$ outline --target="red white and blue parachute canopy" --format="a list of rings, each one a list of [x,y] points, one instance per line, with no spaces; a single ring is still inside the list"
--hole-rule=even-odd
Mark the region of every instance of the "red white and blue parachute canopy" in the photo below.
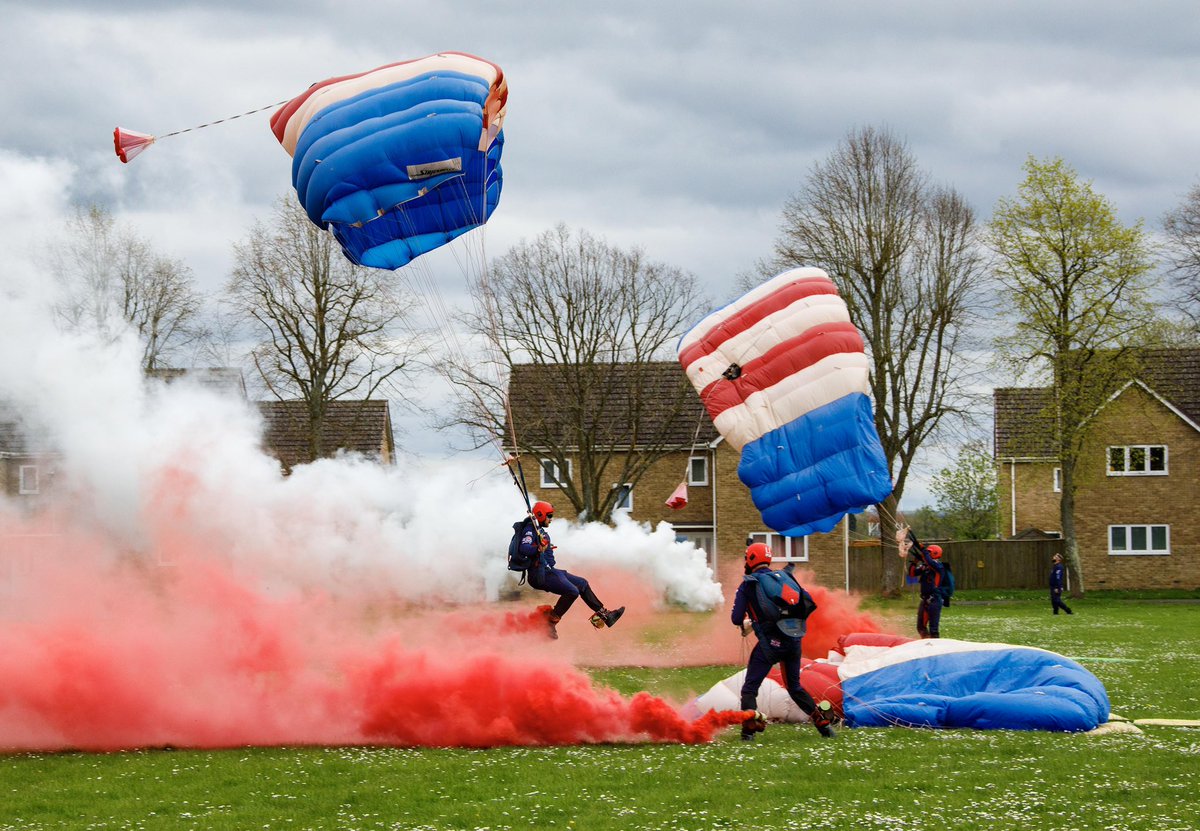
[[[915,726],[1079,732],[1093,729],[1109,719],[1110,704],[1103,684],[1093,674],[1073,660],[1040,648],[994,643],[978,643],[948,639],[922,639],[887,647],[846,646],[844,661],[837,666],[844,699],[845,720],[849,726]]]
[[[873,633],[855,633],[843,636],[839,649],[820,661],[802,660],[800,684],[816,701],[827,700],[849,727],[879,727],[883,726],[1063,731],[1080,732],[1091,730],[1108,721],[1110,704],[1104,686],[1093,674],[1073,660],[1043,649],[998,643],[977,643],[943,638],[918,640]],[[794,722],[807,720],[783,687],[777,674],[765,681],[756,707],[770,719]],[[737,709],[745,670],[720,682],[695,700],[691,709],[694,718],[712,709]]]
[[[332,230],[349,258],[358,264],[393,270],[487,221],[499,201],[502,178],[500,164],[508,91],[504,74],[498,65],[468,54],[447,52],[319,82],[281,107],[270,120],[273,133],[293,159],[292,178],[300,202],[315,225]]]
[[[833,283],[822,269],[799,267],[779,275],[702,320],[679,341],[679,359],[721,435],[742,453],[738,472],[768,526],[788,537],[830,531],[847,514],[883,500],[892,490],[887,464],[875,427],[869,392],[869,366],[862,339]]]

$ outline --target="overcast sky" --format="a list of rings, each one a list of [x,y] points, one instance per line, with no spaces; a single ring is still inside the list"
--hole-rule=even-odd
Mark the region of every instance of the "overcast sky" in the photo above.
[[[115,158],[110,133],[117,126],[159,135],[290,99],[318,80],[445,50],[471,52],[501,65],[510,85],[501,204],[485,234],[492,255],[561,221],[697,273],[715,301],[728,300],[737,275],[770,252],[783,202],[852,127],[884,125],[903,138],[930,176],[963,192],[985,219],[998,197],[1014,193],[1026,156],[1061,156],[1115,204],[1122,218],[1156,228],[1200,174],[1200,10],[1194,2],[935,2],[683,1],[561,2],[247,0],[90,2],[1,0],[0,171],[7,251],[55,232],[56,215],[72,204],[102,202],[162,250],[189,263],[203,288],[213,292],[228,278],[232,247],[254,219],[268,219],[273,199],[290,192],[290,160],[267,128],[270,111],[165,139],[126,166]],[[462,273],[437,263],[448,295],[461,289]]]

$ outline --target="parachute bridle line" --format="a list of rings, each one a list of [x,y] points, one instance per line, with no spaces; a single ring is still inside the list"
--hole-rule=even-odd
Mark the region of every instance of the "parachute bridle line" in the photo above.
[[[290,99],[285,100],[253,109],[249,111],[225,117],[206,123],[167,133],[157,136],[158,139],[166,138],[209,127],[261,112],[269,109],[276,108],[288,103]]]

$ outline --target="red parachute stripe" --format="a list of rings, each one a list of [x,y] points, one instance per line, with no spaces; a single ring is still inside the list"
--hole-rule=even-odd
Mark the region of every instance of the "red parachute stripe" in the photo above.
[[[767,317],[802,299],[817,295],[839,295],[832,280],[822,277],[809,277],[790,282],[739,311],[714,328],[698,341],[683,349],[679,355],[680,363],[686,368],[696,360],[717,350],[724,342],[750,328]]]
[[[708,385],[700,395],[710,415],[714,419],[727,409],[743,404],[751,394],[764,390],[805,368],[831,355],[863,352],[863,341],[855,326],[849,322],[821,324],[782,343],[743,365],[741,375],[732,381],[721,378]]]
[[[362,72],[333,77],[313,84],[303,93],[290,100],[271,116],[270,126],[278,141],[283,142],[288,120],[314,93],[327,86],[360,77],[377,71],[426,59],[422,58],[391,63]],[[484,127],[489,126],[493,118],[505,105],[508,93],[506,80],[500,67],[495,63],[468,53],[451,51],[439,53],[445,55],[459,55],[477,60],[491,65],[496,69],[497,75],[493,93],[489,96],[483,117]]]

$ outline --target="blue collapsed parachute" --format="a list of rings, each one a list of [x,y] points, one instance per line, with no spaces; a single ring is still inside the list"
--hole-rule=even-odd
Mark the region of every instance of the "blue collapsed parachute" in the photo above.
[[[281,107],[270,120],[273,133],[293,158],[292,179],[299,200],[314,223],[333,232],[348,257],[356,264],[393,270],[486,222],[498,204],[502,181],[500,162],[508,85],[498,65],[464,53],[442,53],[421,59],[388,65],[365,73],[328,79],[316,84]]]
[[[868,382],[869,369],[863,343],[833,282],[818,268],[797,268],[779,275],[697,323],[679,342],[679,359],[721,435],[742,453],[738,473],[768,527],[790,537],[830,531],[844,515],[885,499],[892,490],[886,459],[875,427]]]
[[[851,727],[909,726],[914,727],[1032,730],[1072,732],[1091,731],[1108,720],[1110,704],[1104,686],[1091,672],[1069,658],[1038,648],[995,643],[978,643],[948,639],[913,640],[871,633],[847,635],[826,660],[804,662],[800,682],[814,698],[829,700],[837,713]],[[759,708],[771,719],[794,721],[804,718],[787,695],[767,685],[760,697]],[[735,696],[741,680],[735,676],[714,686],[694,703],[696,710],[727,709],[726,696]]]

